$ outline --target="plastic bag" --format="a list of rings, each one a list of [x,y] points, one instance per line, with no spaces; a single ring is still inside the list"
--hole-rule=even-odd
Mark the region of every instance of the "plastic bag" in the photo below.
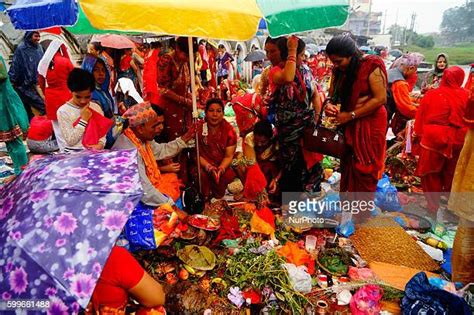
[[[293,264],[289,263],[283,264],[284,268],[288,271],[290,282],[294,290],[303,293],[310,293],[312,289],[312,279],[307,270],[306,266],[298,266],[298,267]]]
[[[153,218],[153,213],[154,209],[140,202],[130,216],[125,226],[124,230],[126,239],[129,241],[130,251],[133,252],[140,250],[151,250],[156,249],[156,245],[154,233]]]
[[[452,255],[452,249],[447,249],[447,250],[443,252],[444,263],[441,264],[442,269],[446,272],[451,275],[452,273],[452,267],[451,263]]]
[[[225,108],[224,112],[224,116],[229,117],[235,117],[235,113],[233,107],[229,105],[226,105]]]
[[[388,176],[385,173],[382,178],[378,182],[375,195],[375,202],[376,206],[386,211],[399,211],[403,210],[397,194],[398,194],[396,187],[391,184]]]
[[[352,314],[357,315],[375,314],[379,314],[381,309],[380,303],[383,293],[383,289],[376,285],[366,285],[358,290],[353,296],[350,303],[350,309]]]
[[[438,289],[429,283],[429,281],[424,271],[414,275],[406,285],[405,290],[405,295],[402,300],[401,305],[402,313],[407,315],[428,314],[472,314],[466,302],[461,298],[442,289]]]
[[[350,220],[340,224],[336,229],[336,233],[343,236],[347,238],[351,236],[355,231],[355,226],[351,219]]]
[[[324,156],[322,163],[322,168],[325,169],[332,169],[334,168],[334,164],[332,160],[331,161],[331,157],[327,156]]]

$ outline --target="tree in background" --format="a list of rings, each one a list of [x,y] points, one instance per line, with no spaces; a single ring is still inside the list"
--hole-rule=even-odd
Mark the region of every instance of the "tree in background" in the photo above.
[[[464,5],[448,9],[443,14],[443,19],[441,25],[441,29],[449,43],[453,43],[466,42],[474,39],[474,0],[470,0],[464,4]]]

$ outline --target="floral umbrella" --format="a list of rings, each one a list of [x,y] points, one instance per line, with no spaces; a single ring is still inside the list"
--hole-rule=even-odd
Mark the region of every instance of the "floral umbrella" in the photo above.
[[[2,254],[0,261],[1,276],[0,283],[1,300],[17,299],[38,300],[48,300],[49,313],[58,314],[72,314],[87,306],[104,264],[119,234],[142,194],[137,168],[136,151],[88,152],[71,155],[58,155],[36,160],[12,183],[0,191],[0,250]]]

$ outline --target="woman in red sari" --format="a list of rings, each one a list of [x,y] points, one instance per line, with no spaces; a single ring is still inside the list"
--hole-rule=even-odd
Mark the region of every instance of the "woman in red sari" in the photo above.
[[[237,143],[237,136],[234,129],[224,118],[224,105],[221,99],[209,99],[206,104],[206,111],[205,109],[206,118],[205,123],[198,128],[198,138],[200,149],[201,177],[201,186],[203,195],[209,200],[213,197],[218,199],[223,197],[228,184],[232,182],[236,175],[231,166]]]
[[[171,52],[165,53],[159,57],[157,67],[157,80],[159,96],[157,105],[163,109],[165,113],[165,120],[167,124],[165,128],[165,132],[166,141],[171,141],[184,134],[189,126],[192,122],[192,103],[190,85],[191,83],[188,56],[188,39],[184,37],[176,39],[176,48]]]
[[[373,196],[384,166],[385,150],[386,146],[387,114],[385,107],[386,99],[387,75],[383,60],[377,56],[371,55],[364,56],[350,36],[340,35],[331,39],[326,48],[327,54],[334,66],[333,77],[325,109],[326,115],[335,117],[338,124],[344,131],[347,149],[341,158],[341,173],[340,192],[349,199],[357,198],[359,200],[373,200]],[[340,110],[335,104],[341,104]],[[363,194],[352,194],[357,191]]]
[[[208,56],[208,59],[209,69],[211,73],[211,78],[209,84],[209,86],[215,88],[213,89],[217,89],[217,83],[216,74],[217,70],[216,65],[216,50],[208,43],[206,43],[206,48]]]
[[[192,123],[191,77],[190,73],[188,55],[188,37],[181,37],[176,40],[175,49],[159,56],[157,66],[158,101],[157,105],[163,109],[166,123],[165,129],[163,133],[163,140],[166,142],[172,141],[181,136],[185,133]],[[192,154],[188,156],[189,151],[183,151],[180,155],[175,158],[174,162],[180,164],[179,171],[179,178],[187,185],[189,176],[188,171],[189,169],[188,164],[192,158]],[[172,164],[173,161],[166,161],[166,163]],[[197,44],[194,50],[197,51]]]
[[[149,101],[154,104],[158,104],[158,100],[159,96],[158,94],[157,77],[157,66],[161,49],[161,42],[153,42],[150,49],[147,53],[144,60],[143,77],[143,96],[146,101]]]
[[[421,178],[422,187],[428,204],[428,210],[435,215],[438,209],[441,193],[451,192],[451,186],[457,161],[464,142],[465,135],[467,131],[466,124],[463,118],[467,106],[468,92],[461,87],[464,79],[464,71],[457,66],[448,68],[444,71],[442,80],[439,88],[427,91],[417,112],[415,123],[415,135],[421,138],[420,156],[416,172]]]

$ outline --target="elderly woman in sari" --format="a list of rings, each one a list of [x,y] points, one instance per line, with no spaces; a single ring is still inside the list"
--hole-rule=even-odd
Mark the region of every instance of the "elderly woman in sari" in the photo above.
[[[312,157],[308,164],[306,158],[311,157],[311,153],[305,155],[301,142],[305,127],[312,125],[315,119],[315,115],[319,115],[320,109],[319,96],[315,89],[314,81],[310,69],[302,63],[304,57],[305,43],[296,37],[280,38],[277,42],[281,56],[282,62],[272,68],[269,74],[269,105],[274,104],[275,108],[276,127],[278,135],[279,151],[279,159],[282,164],[282,175],[279,183],[281,191],[303,191],[314,192],[319,191],[322,175],[322,167]]]
[[[233,127],[224,118],[224,103],[219,99],[209,99],[206,104],[206,109],[205,111],[206,117],[205,121],[198,130],[198,138],[200,149],[201,177],[201,186],[203,195],[208,199],[214,198],[222,198],[228,185],[237,176],[230,167],[236,150],[237,140],[237,136]]]
[[[454,66],[444,71],[443,79],[439,88],[428,91],[422,100],[416,116],[415,125],[415,135],[421,139],[420,155],[416,172],[421,178],[422,187],[428,203],[428,209],[431,213],[436,214],[442,192],[447,193],[451,190],[451,186],[457,161],[464,142],[464,138],[467,130],[463,117],[467,106],[468,94],[461,86],[464,80],[464,71],[459,67]]]

